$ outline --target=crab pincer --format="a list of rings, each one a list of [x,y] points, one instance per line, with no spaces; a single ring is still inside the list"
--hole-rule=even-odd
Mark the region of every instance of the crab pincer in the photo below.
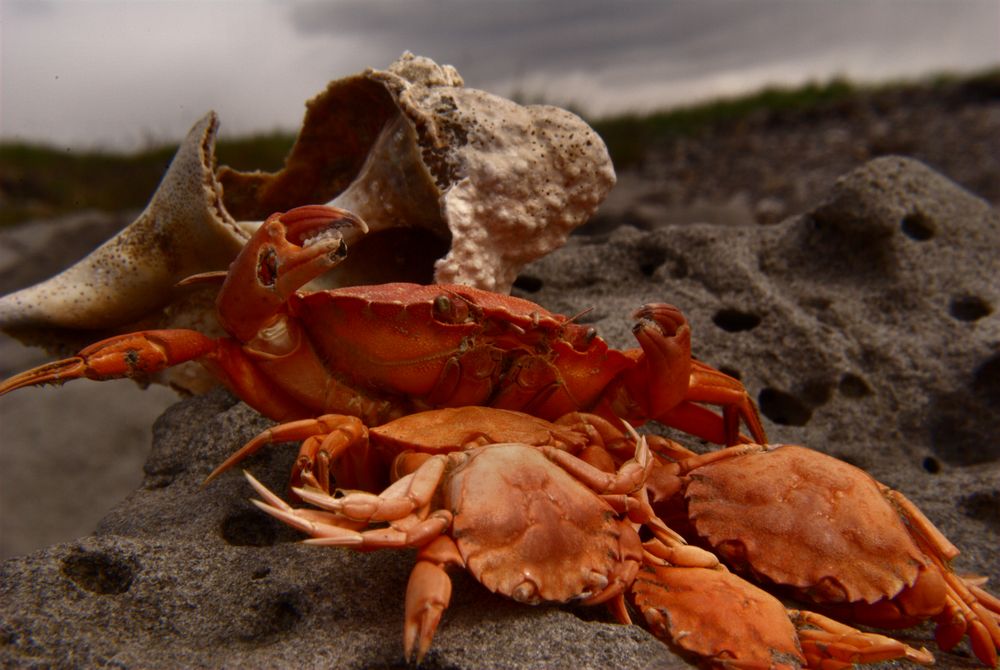
[[[199,360],[233,391],[271,416],[286,417],[309,414],[269,377],[260,361],[279,361],[289,368],[321,367],[316,361],[303,361],[311,355],[285,317],[285,304],[297,289],[343,260],[348,245],[368,230],[364,222],[349,212],[327,206],[306,206],[270,216],[258,229],[230,267],[216,300],[220,322],[235,338],[212,338],[192,329],[146,330],[114,336],[84,348],[76,356],[28,370],[0,383],[0,395],[27,386],[64,383],[82,377],[99,380],[129,377],[145,382],[153,374],[187,361]],[[216,272],[191,278],[191,282],[214,281],[222,277]]]

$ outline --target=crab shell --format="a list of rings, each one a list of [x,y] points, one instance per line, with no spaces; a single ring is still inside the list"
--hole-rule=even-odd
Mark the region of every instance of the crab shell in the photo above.
[[[717,661],[719,667],[729,667],[723,660],[729,659],[734,667],[789,668],[802,667],[806,660],[797,642],[798,634],[783,605],[772,596],[730,572],[717,570],[646,565],[640,571],[632,588],[631,598],[654,634],[685,656]]]
[[[260,222],[274,212],[328,201],[363,218],[372,232],[325,281],[325,287],[390,281],[457,282],[507,293],[521,266],[562,245],[570,231],[588,219],[616,180],[604,143],[586,123],[568,111],[546,106],[523,106],[486,92],[465,88],[455,68],[407,53],[385,71],[372,70],[330,83],[326,91],[308,102],[303,127],[283,169],[274,173],[215,170],[214,146],[218,123],[213,112],[193,126],[145,211],[127,228],[68,270],[44,282],[0,298],[0,328],[24,341],[63,353],[112,334],[144,328],[185,327],[220,335],[207,291],[175,286],[189,275],[225,270]]]
[[[576,479],[544,457],[537,449],[525,445],[509,444],[489,446],[455,454],[461,462],[450,474],[443,487],[444,504],[454,515],[451,533],[470,573],[488,589],[527,604],[560,603],[590,598],[615,581],[629,583],[642,559],[641,541],[629,523],[617,518],[614,509]]]
[[[318,292],[292,296],[290,311],[313,336],[317,352],[331,369],[337,370],[367,387],[391,389],[406,396],[424,398],[433,404],[461,395],[482,402],[491,396],[500,358],[506,355],[516,368],[515,352],[548,350],[561,376],[560,392],[538,399],[539,406],[527,410],[549,419],[592,404],[614,377],[635,363],[629,355],[611,348],[590,328],[575,324],[567,317],[549,312],[529,301],[458,285],[419,285],[396,283],[377,286],[345,287],[333,293]],[[491,404],[521,409],[537,392],[537,384],[527,397],[518,397],[519,385],[510,383],[503,391],[507,399],[494,398]],[[518,371],[531,390],[531,375],[544,373],[530,366]],[[452,357],[458,357],[461,366],[448,367]],[[475,339],[481,346],[468,346]]]
[[[822,602],[873,602],[898,595],[904,588],[914,586],[927,560],[872,477],[852,465],[815,451],[791,445],[768,451],[711,463],[694,470],[686,491],[689,517],[699,535],[731,564],[773,583],[790,586],[810,599]],[[939,607],[922,615],[935,614]]]

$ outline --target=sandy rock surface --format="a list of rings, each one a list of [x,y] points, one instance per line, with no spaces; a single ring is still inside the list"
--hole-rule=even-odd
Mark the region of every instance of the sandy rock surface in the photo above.
[[[526,268],[516,291],[557,312],[576,313],[592,308],[583,318],[616,346],[632,346],[628,314],[643,301],[666,300],[681,306],[693,324],[695,355],[740,377],[761,406],[771,441],[801,443],[846,459],[908,495],[963,550],[956,567],[1000,580],[1000,448],[996,439],[1000,409],[1000,284],[1000,216],[995,209],[914,160],[883,157],[841,178],[813,210],[773,226],[687,225],[644,231],[624,226],[606,235],[574,237],[565,248]],[[104,517],[93,535],[7,560],[0,570],[0,663],[6,667],[401,667],[402,595],[413,556],[407,552],[354,553],[299,545],[297,535],[248,506],[249,487],[233,472],[201,491],[199,482],[222,458],[267,424],[244,405],[220,392],[176,405],[157,421],[142,485]],[[614,625],[597,609],[527,608],[490,595],[466,576],[455,578],[455,597],[425,665],[430,668],[677,667],[681,662],[642,629]],[[274,490],[283,491],[294,449],[272,449],[247,461],[246,466]],[[37,479],[32,494],[41,499],[68,496],[82,506],[72,465],[56,487],[47,476]],[[939,668],[975,667],[964,644],[951,654],[937,653]],[[906,634],[909,643],[933,647],[929,628]]]

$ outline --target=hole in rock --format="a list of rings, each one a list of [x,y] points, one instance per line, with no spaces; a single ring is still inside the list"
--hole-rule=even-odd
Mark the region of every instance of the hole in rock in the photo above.
[[[134,577],[134,567],[125,559],[103,552],[90,552],[83,550],[77,550],[63,559],[61,572],[84,590],[103,595],[116,595],[126,592],[130,587]]]
[[[683,258],[677,258],[672,262],[670,269],[670,276],[675,279],[681,279],[687,277],[690,272],[687,261]]]
[[[1000,414],[986,400],[984,396],[970,393],[966,390],[933,396],[926,414],[925,425],[930,441],[930,445],[936,457],[946,464],[954,466],[968,466],[1000,460],[1000,444],[994,438],[1000,430]]]
[[[659,267],[661,267],[667,260],[667,255],[665,249],[652,247],[654,248],[647,248],[642,250],[642,256],[640,260],[639,267],[642,274],[646,277],[652,277]]]
[[[812,412],[810,407],[794,396],[786,392],[771,388],[765,388],[758,394],[758,404],[761,411],[768,419],[780,425],[803,426],[810,420]]]
[[[229,544],[235,546],[270,546],[276,543],[276,533],[275,526],[270,518],[255,511],[248,511],[236,512],[227,517],[221,524],[220,532],[224,540]]]
[[[250,607],[248,627],[241,637],[247,641],[265,643],[274,637],[292,630],[302,619],[302,614],[294,601],[293,596],[287,593],[278,595],[274,600],[254,604]]]
[[[938,474],[941,470],[941,465],[939,461],[934,457],[928,456],[923,459],[922,464],[923,469],[927,472],[931,474]]]
[[[513,283],[513,286],[528,293],[535,293],[542,289],[543,285],[542,279],[531,275],[519,275]]]
[[[949,314],[957,320],[969,322],[976,321],[988,315],[992,312],[992,307],[984,300],[976,296],[957,296],[953,297],[949,305]]]
[[[995,409],[1000,409],[1000,373],[1000,354],[996,354],[982,363],[975,369],[973,379],[973,391]]]
[[[302,616],[294,604],[294,603],[287,599],[280,599],[270,604],[262,613],[265,625],[269,632],[276,633],[286,632],[292,629],[301,620]]]
[[[270,567],[264,566],[259,568],[255,569],[251,576],[252,579],[255,580],[263,579],[269,575],[271,571]]]
[[[801,395],[804,402],[809,405],[814,407],[824,404],[829,401],[832,394],[832,384],[826,380],[822,379],[810,379],[803,384],[801,388]]]
[[[755,314],[734,309],[725,308],[718,311],[712,317],[713,322],[719,327],[728,332],[737,332],[750,330],[756,327],[761,322],[761,317]]]
[[[912,239],[919,241],[925,241],[931,239],[935,234],[935,228],[933,222],[926,216],[918,212],[906,215],[901,222],[901,228],[903,233]]]
[[[994,490],[990,492],[976,492],[960,499],[960,507],[963,513],[970,518],[982,521],[996,528],[1000,528],[1000,491]]]
[[[852,373],[845,373],[841,378],[838,385],[838,389],[841,395],[850,398],[859,398],[867,396],[871,394],[871,389],[865,380],[861,377]]]

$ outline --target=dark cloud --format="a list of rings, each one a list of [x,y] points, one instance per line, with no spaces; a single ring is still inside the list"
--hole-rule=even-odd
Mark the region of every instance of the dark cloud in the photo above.
[[[486,86],[495,81],[542,73],[555,77],[573,72],[615,70],[622,76],[647,77],[651,75],[688,77],[722,68],[742,68],[812,59],[824,54],[835,63],[839,57],[848,71],[855,51],[884,52],[887,58],[906,58],[903,51],[894,57],[893,47],[913,43],[929,51],[948,46],[939,42],[950,37],[948,27],[962,21],[970,12],[1000,20],[997,3],[989,1],[939,2],[838,0],[834,1],[778,0],[638,0],[623,2],[600,0],[516,1],[423,0],[345,0],[338,2],[309,2],[296,5],[292,15],[296,28],[306,34],[362,35],[389,48],[406,49],[457,65],[470,85]],[[964,36],[972,44],[988,33]],[[1000,36],[994,35],[993,45],[1000,43]]]
[[[468,86],[571,106],[592,116],[655,109],[752,91],[769,84],[791,85],[843,75],[864,80],[919,76],[932,72],[980,68],[1000,62],[1000,2],[993,0],[570,0],[245,0],[240,3],[166,0],[81,2],[62,0],[0,0],[0,136],[80,144],[138,143],[145,137],[180,137],[203,110],[217,109],[228,133],[297,127],[302,103],[331,80],[370,67],[384,68],[406,50],[457,66]]]

